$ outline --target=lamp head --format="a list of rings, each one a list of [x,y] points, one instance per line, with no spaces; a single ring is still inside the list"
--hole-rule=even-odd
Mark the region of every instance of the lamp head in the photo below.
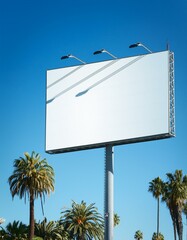
[[[138,43],[133,44],[128,47],[130,48],[134,48],[140,46],[142,46],[142,44],[138,42]]]
[[[152,53],[152,51],[147,47],[143,44],[139,42],[134,44],[133,44],[129,46],[129,48],[133,48],[141,46],[142,47],[148,51],[148,52]]]
[[[112,54],[106,50],[105,49],[101,49],[101,50],[96,51],[93,53],[94,55],[104,53],[110,54],[109,55],[116,59],[117,57]]]
[[[104,52],[106,52],[106,50],[104,49],[100,49],[102,50],[95,51],[93,54],[95,55],[100,54]]]
[[[62,55],[61,60],[69,58],[75,58],[72,54],[68,54],[68,55],[63,56]]]
[[[85,62],[75,56],[71,54],[67,54],[69,55],[62,56],[61,59],[62,60],[69,58],[74,58],[81,62],[81,63],[86,64]]]
[[[67,56],[63,56],[62,55],[61,60],[69,58],[69,55],[65,55]]]

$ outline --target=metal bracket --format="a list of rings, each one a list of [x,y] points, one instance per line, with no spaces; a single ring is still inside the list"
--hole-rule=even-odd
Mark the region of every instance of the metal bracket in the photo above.
[[[169,127],[170,128],[169,130],[170,134],[174,136],[175,134],[175,96],[174,75],[174,54],[173,52],[169,52],[169,120],[170,118]]]

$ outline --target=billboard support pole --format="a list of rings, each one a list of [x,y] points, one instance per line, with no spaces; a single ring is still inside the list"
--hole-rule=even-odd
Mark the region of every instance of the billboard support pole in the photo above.
[[[114,161],[113,146],[111,145],[107,145],[105,148],[105,188],[104,211],[105,223],[104,240],[113,240],[114,216],[114,192]]]

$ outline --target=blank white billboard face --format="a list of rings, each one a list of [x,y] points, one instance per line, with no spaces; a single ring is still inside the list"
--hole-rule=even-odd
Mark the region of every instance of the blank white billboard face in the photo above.
[[[65,152],[98,147],[103,147],[107,144],[115,145],[156,139],[170,137],[174,134],[171,130],[171,120],[170,105],[171,98],[170,87],[170,64],[169,59],[170,53],[167,51],[150,54],[131,57],[64,68],[51,70],[47,71],[46,116],[46,152],[51,153]]]

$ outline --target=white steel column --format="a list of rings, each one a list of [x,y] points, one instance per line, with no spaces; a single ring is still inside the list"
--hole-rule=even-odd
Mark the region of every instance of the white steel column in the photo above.
[[[105,200],[104,198],[105,204],[104,202],[105,207],[104,209],[105,225],[104,240],[113,240],[114,219],[114,174],[113,176],[114,171],[114,167],[113,150],[113,146],[111,145],[107,145],[105,149]]]

